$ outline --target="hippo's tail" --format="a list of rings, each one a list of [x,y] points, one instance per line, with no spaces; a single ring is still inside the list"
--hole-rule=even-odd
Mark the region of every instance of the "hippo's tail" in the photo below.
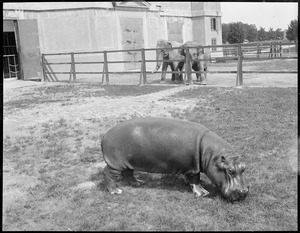
[[[111,167],[114,167],[113,164],[110,163],[108,157],[107,159],[107,154],[105,153],[104,152],[105,136],[105,134],[102,138],[101,143],[101,148],[103,159],[106,163],[108,165]]]
[[[101,151],[104,159],[105,161],[104,150],[104,139],[105,135],[103,135],[101,141]]]
[[[103,154],[103,139],[104,135],[101,140],[101,150]]]

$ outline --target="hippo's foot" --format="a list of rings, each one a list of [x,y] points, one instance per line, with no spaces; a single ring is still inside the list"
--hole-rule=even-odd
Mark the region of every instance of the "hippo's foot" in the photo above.
[[[188,178],[184,175],[180,175],[178,176],[182,178],[180,179],[183,179],[185,185],[188,186],[190,184]]]
[[[209,193],[208,191],[203,188],[199,183],[199,185],[191,184],[191,189],[192,187],[193,192],[197,198],[198,197],[202,196],[204,197],[208,195]]]
[[[125,169],[122,173],[124,180],[128,182],[129,184],[133,186],[138,187],[144,184],[145,183],[141,180],[135,178],[133,174],[134,171],[130,169],[126,170]]]
[[[117,194],[121,194],[122,192],[122,190],[117,188],[109,191],[111,195]]]
[[[168,83],[164,80],[161,80],[160,82],[161,84],[165,84]]]
[[[143,185],[145,182],[141,180],[134,178],[132,178],[128,180],[130,184],[131,185],[135,187],[139,187]]]

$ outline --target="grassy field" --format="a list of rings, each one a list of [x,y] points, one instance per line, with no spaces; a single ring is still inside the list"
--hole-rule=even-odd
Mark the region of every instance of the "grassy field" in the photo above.
[[[172,88],[172,86],[145,86],[142,88],[136,85],[102,85],[98,83],[85,83],[79,84],[73,83],[75,84],[64,84],[53,86],[43,87],[39,87],[35,88],[33,92],[30,90],[23,94],[21,99],[18,95],[18,97],[14,99],[8,101],[5,105],[5,111],[12,109],[16,109],[29,108],[36,105],[49,103],[58,102],[64,105],[71,104],[69,103],[72,99],[79,98],[86,98],[97,97],[110,96],[110,98],[114,98],[122,96],[137,96],[151,93],[167,89]]]
[[[3,230],[59,230],[63,231],[74,230],[78,231],[109,230],[160,230],[195,231],[210,230],[297,230],[297,129],[297,88],[238,88],[202,87],[182,92],[161,100],[167,107],[168,102],[183,99],[196,101],[196,107],[185,111],[171,110],[173,118],[185,119],[203,124],[228,141],[241,155],[248,166],[245,172],[245,179],[251,186],[249,195],[243,202],[229,203],[220,198],[217,191],[206,177],[202,175],[203,186],[213,194],[210,198],[195,198],[191,190],[180,177],[167,175],[135,173],[147,183],[141,187],[133,187],[123,182],[123,193],[119,196],[111,196],[105,191],[101,169],[97,165],[103,160],[100,144],[103,134],[121,119],[112,116],[110,120],[99,117],[91,119],[88,124],[83,124],[66,117],[48,121],[25,128],[22,134],[15,136],[6,136],[3,140],[3,162],[13,167],[12,178],[21,180],[8,186],[8,192],[17,189],[23,191],[14,201],[8,204],[4,214]],[[169,87],[109,86],[87,86],[81,87],[74,85],[64,85],[55,87],[40,87],[5,103],[3,112],[9,115],[11,111],[31,109],[35,106],[47,107],[50,101],[59,101],[62,107],[76,103],[75,98],[87,100],[92,97],[122,98],[127,95],[141,95],[162,90]],[[45,101],[37,100],[40,95],[50,97]],[[64,99],[56,97],[65,92]]]
[[[247,60],[243,61],[243,70],[246,71],[250,70],[261,71],[277,70],[282,71],[296,71],[298,66],[298,60],[294,59],[285,59],[283,60],[263,60],[259,61]],[[229,60],[225,63],[211,63],[209,64],[210,70],[228,70],[226,69],[232,70],[236,70],[237,64],[237,63],[238,62]]]

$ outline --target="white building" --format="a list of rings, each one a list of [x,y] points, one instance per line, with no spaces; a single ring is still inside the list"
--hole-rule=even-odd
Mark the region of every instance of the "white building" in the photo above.
[[[128,2],[65,2],[3,3],[4,55],[15,54],[20,64],[21,79],[39,79],[43,76],[40,61],[40,54],[71,52],[90,52],[94,51],[148,48],[154,48],[158,39],[175,40],[182,43],[189,41],[195,41],[203,45],[209,45],[222,44],[221,15],[220,3],[216,2],[150,2],[144,1]],[[109,54],[108,60],[121,60],[132,61],[132,63],[118,64],[110,64],[109,69],[122,71],[140,68],[140,64],[134,61],[140,59],[140,53]],[[71,56],[55,56],[51,58],[56,61],[69,61]],[[100,55],[82,55],[79,59],[84,61],[93,59]],[[155,59],[155,51],[146,53],[148,59]],[[99,65],[90,65],[89,69],[102,71]],[[56,68],[59,70],[70,71],[69,64],[64,67]],[[146,68],[153,69],[154,63],[149,63]],[[79,69],[86,70],[83,66]]]

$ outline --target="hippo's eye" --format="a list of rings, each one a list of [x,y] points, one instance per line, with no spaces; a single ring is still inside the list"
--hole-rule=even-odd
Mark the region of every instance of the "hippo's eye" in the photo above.
[[[243,167],[240,169],[241,171],[242,174],[245,170],[245,167]]]
[[[233,176],[234,176],[236,172],[235,171],[235,170],[228,169],[228,173]]]

